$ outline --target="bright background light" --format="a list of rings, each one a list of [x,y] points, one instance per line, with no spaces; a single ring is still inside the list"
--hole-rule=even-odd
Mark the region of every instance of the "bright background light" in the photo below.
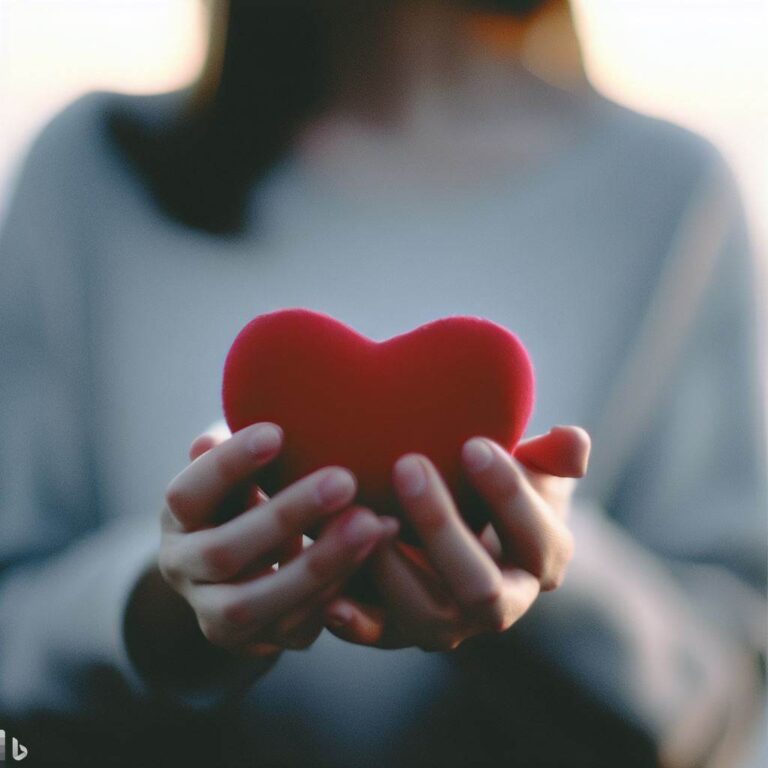
[[[709,136],[722,148],[740,177],[756,235],[764,247],[768,240],[768,110],[768,4],[762,0],[573,0],[591,78],[599,88],[617,100],[635,108],[671,119]],[[28,141],[44,121],[74,97],[89,90],[102,89],[132,92],[163,92],[189,82],[202,62],[205,32],[205,9],[202,0],[0,0],[0,210],[14,169]]]
[[[722,149],[739,176],[753,226],[764,253],[768,244],[768,48],[768,3],[763,0],[573,0],[591,79],[601,90],[618,101],[645,112],[662,116],[706,135]]]
[[[8,184],[25,148],[45,121],[78,95],[93,90],[113,90],[138,93],[161,92],[189,83],[201,65],[204,51],[205,6],[201,0],[0,0],[0,211],[7,196]]]

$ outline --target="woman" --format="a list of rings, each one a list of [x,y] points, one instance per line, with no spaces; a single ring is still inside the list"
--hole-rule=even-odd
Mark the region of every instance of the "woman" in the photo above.
[[[758,699],[760,585],[764,584],[764,483],[761,422],[753,368],[749,257],[740,213],[718,155],[696,137],[605,102],[584,81],[566,7],[561,3],[215,3],[207,66],[192,90],[151,99],[96,93],[56,117],[30,153],[3,233],[3,466],[0,704],[18,723],[30,752],[102,763],[117,751],[132,764],[172,759],[220,765],[497,765],[733,765]],[[393,478],[414,523],[425,510],[443,519],[455,548],[430,547],[427,575],[405,571],[392,541],[396,525],[352,506],[354,478],[327,469],[230,523],[206,530],[233,485],[278,455],[281,430],[260,424],[231,438],[214,430],[191,442],[192,464],[183,469],[182,450],[218,413],[222,357],[240,327],[253,316],[286,305],[325,310],[374,338],[384,338],[447,314],[482,314],[519,332],[537,364],[536,433],[562,422],[583,424],[597,437],[591,475],[571,505],[566,482],[527,471],[487,443],[465,446],[465,469],[504,521],[529,520],[528,561],[505,582],[498,541],[468,539],[429,464],[405,458]],[[297,533],[313,520],[331,519],[320,540],[287,563],[282,582],[259,575],[234,589],[235,573],[259,563],[281,509],[298,514]],[[373,609],[344,594],[344,582],[362,565],[389,599]],[[576,546],[567,581],[517,621],[542,588],[558,586],[570,551],[563,518],[569,505]],[[321,584],[293,565],[319,556],[334,570]],[[579,430],[570,430],[572,466],[583,469],[587,446]],[[466,579],[450,584],[449,551]],[[162,542],[155,521],[166,491]],[[222,460],[232,473],[217,483]],[[453,610],[439,613],[439,594]]]

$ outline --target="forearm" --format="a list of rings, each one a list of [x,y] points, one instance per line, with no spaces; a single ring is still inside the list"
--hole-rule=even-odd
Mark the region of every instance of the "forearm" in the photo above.
[[[239,692],[254,677],[253,662],[240,662],[236,675],[220,679],[212,689],[202,685],[196,664],[202,664],[210,681],[217,675],[210,656],[186,655],[195,643],[188,622],[174,629],[173,622],[180,617],[179,606],[161,596],[152,609],[136,598],[151,586],[145,575],[154,571],[159,535],[155,521],[149,517],[125,523],[115,523],[76,542],[57,554],[4,572],[0,587],[0,710],[19,717],[42,711],[89,717],[104,717],[128,698],[136,702],[160,696],[181,706],[210,705]],[[161,664],[169,661],[177,641],[185,650],[167,673],[158,675]],[[138,608],[143,623],[129,630],[128,612],[135,616]],[[135,645],[128,651],[126,631]],[[144,650],[136,654],[137,644]]]

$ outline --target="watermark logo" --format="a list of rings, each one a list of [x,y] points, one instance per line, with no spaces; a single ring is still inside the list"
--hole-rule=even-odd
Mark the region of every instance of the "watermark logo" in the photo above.
[[[10,740],[10,756],[13,761],[19,762],[25,759],[28,755],[28,749],[23,745],[14,737]],[[7,755],[6,742],[6,734],[5,730],[0,729],[0,763],[5,763]]]

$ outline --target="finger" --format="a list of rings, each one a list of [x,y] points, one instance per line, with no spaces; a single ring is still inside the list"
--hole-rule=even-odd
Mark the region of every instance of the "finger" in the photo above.
[[[414,637],[409,640],[398,631],[385,608],[359,603],[346,597],[340,597],[332,602],[325,611],[326,625],[333,634],[343,640],[356,644],[386,648],[400,648],[413,644]],[[484,625],[482,629],[500,632],[508,629],[527,612],[540,592],[539,581],[528,572],[517,568],[509,568],[504,571],[503,594],[503,610],[494,626]],[[461,638],[476,633],[478,629],[460,629],[459,623],[454,623],[450,631],[442,633],[447,638],[453,638],[443,642],[444,650],[456,646]],[[439,647],[441,642],[433,640],[434,646]],[[382,557],[377,553],[376,558]]]
[[[384,608],[379,606],[361,604],[347,598],[338,598],[331,603],[325,611],[325,623],[328,628],[336,637],[351,643],[370,646],[383,646],[386,627],[386,612]]]
[[[341,596],[329,604],[325,612],[326,627],[337,637],[350,643],[387,648],[399,648],[412,644],[394,627],[385,607],[360,603],[345,596]],[[526,613],[540,592],[539,581],[527,571],[517,568],[508,568],[504,570],[503,589],[503,603],[505,607],[494,627],[486,625],[482,628],[496,631],[504,631]],[[380,559],[383,555],[377,554],[375,558]]]
[[[259,659],[264,660],[275,659],[284,651],[284,646],[267,642],[256,642],[254,643],[248,643],[229,649],[233,654],[244,659]]]
[[[202,434],[196,438],[191,445],[189,451],[189,457],[190,461],[194,461],[217,444],[212,436],[208,434]]]
[[[576,480],[569,478],[565,478],[529,471],[525,466],[520,465],[523,475],[528,481],[532,489],[539,495],[549,508],[560,521],[566,521],[570,512],[571,502],[575,488]]]
[[[303,535],[298,534],[289,538],[282,546],[278,548],[277,559],[278,564],[282,567],[299,555],[303,550],[304,546],[303,541]]]
[[[220,444],[229,438],[231,434],[225,422],[218,421],[213,424],[202,434],[196,438],[190,446],[189,455],[190,460],[193,461],[212,448]]]
[[[289,613],[286,617],[276,623],[275,627],[266,630],[267,636],[271,636],[275,642],[280,644],[284,647],[293,650],[302,650],[307,648],[315,642],[324,628],[324,606],[315,604]]]
[[[383,602],[389,613],[405,626],[409,627],[410,634],[419,639],[419,644],[426,646],[434,642],[438,632],[442,632],[447,627],[456,627],[461,619],[461,613],[456,603],[450,600],[447,595],[441,597],[428,587],[423,578],[418,575],[408,560],[399,550],[399,545],[395,542],[382,545],[371,559],[371,565]]]
[[[214,528],[189,533],[178,543],[177,568],[193,580],[209,582],[229,581],[250,566],[257,565],[267,556],[285,560],[285,555],[300,551],[302,532],[318,520],[327,517],[345,507],[352,501],[356,491],[355,477],[346,469],[330,467],[318,471],[289,486],[269,500],[225,523]]]
[[[421,455],[407,455],[398,460],[393,469],[393,480],[401,505],[423,544],[430,563],[447,584],[453,597],[465,608],[483,610],[493,607],[500,597],[502,575],[490,556],[464,522],[457,510],[447,486],[432,463]]]
[[[304,650],[310,647],[322,633],[324,626],[321,612],[318,612],[317,616],[313,617],[311,621],[307,621],[291,633],[285,635],[283,642],[284,647],[293,650]]]
[[[324,627],[325,611],[329,603],[338,597],[344,586],[344,581],[336,580],[327,586],[321,593],[314,595],[299,606],[288,611],[271,626],[265,629],[264,636],[270,636],[274,642],[279,643],[284,647],[296,650],[307,648],[316,640]]]
[[[483,498],[487,501],[507,559],[536,576],[543,590],[555,589],[562,580],[566,566],[572,555],[572,535],[532,487],[521,469],[507,452],[493,442],[484,438],[474,438],[463,445],[462,460],[471,481]]]
[[[269,501],[269,497],[257,484],[252,484],[248,491],[245,502],[247,508],[254,507]]]
[[[504,579],[504,604],[507,611],[495,629],[497,631],[505,631],[523,616],[529,609],[541,592],[541,586],[539,580],[533,575],[524,569],[512,567],[503,569]]]
[[[273,622],[279,617],[317,594],[334,581],[347,578],[385,537],[393,535],[397,528],[391,520],[381,519],[368,510],[353,508],[338,517],[317,541],[292,562],[270,575],[245,583],[195,585],[187,597],[199,615],[215,626],[223,626],[231,632],[248,634]]]
[[[528,468],[539,473],[569,478],[581,478],[586,474],[591,447],[591,440],[586,430],[573,426],[558,426],[551,429],[548,434],[532,438],[519,444],[514,452],[515,458]]]
[[[488,523],[478,535],[478,538],[483,546],[495,562],[501,563],[504,556],[504,551],[496,530],[493,525]]]
[[[238,432],[229,439],[204,453],[171,481],[166,492],[166,505],[186,530],[193,530],[209,522],[215,517],[217,508],[237,486],[252,478],[257,471],[276,456],[282,446],[283,434],[279,427],[267,422],[248,427]]]

